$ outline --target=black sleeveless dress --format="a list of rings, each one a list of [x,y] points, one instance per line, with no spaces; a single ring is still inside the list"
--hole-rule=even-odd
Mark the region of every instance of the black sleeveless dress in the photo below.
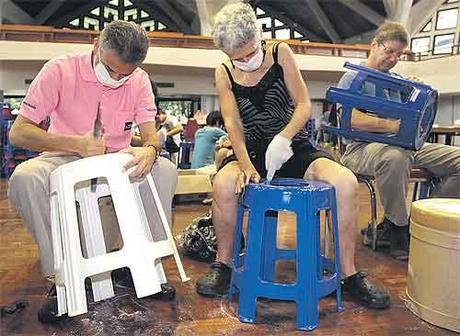
[[[244,86],[235,82],[229,68],[224,63],[223,65],[229,77],[242,122],[245,141],[250,159],[261,177],[265,177],[267,173],[265,166],[265,152],[271,140],[286,127],[293,115],[295,108],[294,103],[290,96],[284,80],[284,74],[282,66],[278,62],[278,49],[279,43],[274,43],[273,48],[273,57],[274,63],[255,86]],[[280,169],[275,176],[302,178],[308,166],[316,159],[322,157],[333,159],[331,155],[314,147],[310,142],[307,131],[304,127],[292,138],[292,147],[294,154]],[[224,160],[220,168],[229,162],[236,160],[236,156],[232,155]]]

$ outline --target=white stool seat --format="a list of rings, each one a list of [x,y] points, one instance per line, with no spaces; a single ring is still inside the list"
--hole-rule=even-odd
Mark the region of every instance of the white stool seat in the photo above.
[[[174,242],[169,225],[151,174],[148,174],[146,178],[153,196],[154,204],[161,219],[161,225],[166,235],[166,240],[154,241],[150,229],[139,190],[140,182],[132,182],[129,177],[130,170],[124,171],[123,167],[133,156],[123,153],[96,156],[79,160],[60,166],[51,174],[50,183],[51,220],[58,306],[58,316],[67,313],[70,317],[87,312],[87,305],[84,279],[91,276],[94,300],[96,301],[108,298],[114,295],[110,272],[121,267],[128,267],[131,272],[137,297],[145,297],[161,291],[161,286],[166,280],[160,258],[169,255],[174,256],[182,281],[189,280],[185,273]],[[97,201],[99,197],[111,195],[124,246],[118,251],[107,253],[104,240]],[[88,258],[83,257],[80,239],[76,202],[80,205],[81,221]],[[89,181],[101,177],[107,179],[107,184],[100,184],[92,188]]]

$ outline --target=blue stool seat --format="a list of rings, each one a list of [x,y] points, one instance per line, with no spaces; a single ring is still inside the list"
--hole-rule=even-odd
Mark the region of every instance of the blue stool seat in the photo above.
[[[303,330],[311,330],[317,327],[319,316],[318,300],[336,290],[337,311],[343,310],[340,287],[340,261],[337,218],[336,212],[335,189],[326,183],[296,179],[279,178],[273,180],[271,184],[249,184],[246,188],[238,213],[233,246],[232,273],[229,301],[239,291],[238,308],[238,315],[241,322],[254,322],[257,298],[262,297],[272,299],[296,301],[297,310],[297,328]],[[296,250],[280,249],[276,246],[277,230],[277,211],[290,211],[296,214],[297,221]],[[321,252],[320,229],[320,214],[322,210],[326,211],[328,221],[332,228],[334,245],[334,259],[326,258]],[[275,264],[277,260],[296,260],[296,282],[291,284],[275,282]],[[247,238],[246,251],[240,254],[240,240],[245,209],[248,210]]]
[[[344,67],[357,71],[349,89],[332,87],[327,90],[326,101],[333,103],[338,103],[342,109],[339,122],[339,127],[322,126],[327,132],[359,141],[376,142],[399,146],[413,150],[419,150],[430,134],[431,128],[435,118],[437,110],[438,92],[426,84],[407,80],[363,66],[356,65],[346,62]],[[389,133],[376,133],[353,129],[351,125],[352,112],[354,108],[369,112],[381,118],[400,119],[399,131],[395,134]]]

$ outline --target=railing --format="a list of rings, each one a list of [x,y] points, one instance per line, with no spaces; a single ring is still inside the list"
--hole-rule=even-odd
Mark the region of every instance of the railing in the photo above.
[[[95,38],[99,36],[99,32],[90,30],[81,30],[64,28],[60,29],[47,26],[13,25],[4,24],[0,26],[0,40],[67,43],[77,43],[92,44]],[[343,44],[336,44],[313,42],[304,42],[297,40],[282,40],[289,44],[295,54],[363,58],[367,58],[371,46],[364,44],[349,45]],[[211,37],[195,35],[185,35],[181,33],[156,31],[154,32],[148,32],[149,41],[151,46],[162,47],[190,48],[201,49],[215,49],[213,41]],[[407,52],[402,59],[408,61],[418,61],[435,58],[451,56],[460,54],[460,43],[451,47],[451,53],[435,54],[434,49],[421,53]]]
[[[451,50],[450,52],[442,53],[435,53],[435,49],[428,50],[428,51],[413,53],[412,59],[411,60],[415,61],[419,61],[429,59],[447,57],[460,54],[460,44],[456,44],[458,45],[454,45],[450,48]]]
[[[49,42],[66,43],[81,43],[92,44],[95,38],[99,35],[99,31],[69,29],[65,28],[61,29],[45,26],[37,26],[15,25],[4,24],[0,26],[0,40],[15,41]],[[299,54],[349,57],[366,58],[370,49],[370,45],[355,45],[335,44],[311,42],[306,43],[298,40],[283,40],[289,44],[295,53]],[[160,32],[148,32],[149,41],[151,46],[162,47],[192,48],[205,49],[215,49],[213,41],[211,37],[191,35],[185,35],[181,33],[167,32]]]

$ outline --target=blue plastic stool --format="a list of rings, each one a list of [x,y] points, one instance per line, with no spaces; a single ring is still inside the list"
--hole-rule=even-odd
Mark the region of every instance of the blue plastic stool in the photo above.
[[[193,150],[194,146],[194,142],[184,141],[180,143],[179,150],[179,163],[178,165],[180,169],[190,169],[191,165],[191,153]]]
[[[419,150],[429,136],[437,111],[438,92],[428,85],[399,78],[376,70],[346,62],[344,67],[358,72],[349,89],[332,87],[327,90],[326,97],[327,101],[340,104],[343,110],[340,116],[340,127],[322,126],[328,132],[352,139],[383,143],[395,145],[414,150]],[[396,134],[382,133],[373,133],[351,128],[351,120],[353,108],[364,110],[372,113],[381,118],[400,119],[400,130]],[[371,87],[376,91],[373,95],[365,94],[364,86]]]
[[[240,321],[253,323],[255,315],[257,297],[295,301],[297,306],[297,328],[303,330],[312,330],[316,328],[319,318],[318,300],[336,290],[337,311],[343,311],[340,286],[340,263],[338,229],[336,210],[335,189],[326,183],[296,179],[279,178],[273,180],[271,184],[248,184],[238,212],[233,248],[232,267],[232,276],[229,297],[230,302],[234,295],[239,291],[238,314]],[[293,211],[297,219],[297,250],[287,250],[276,248],[277,231],[277,211]],[[334,261],[321,254],[319,210],[328,210],[328,218],[332,228],[334,244]],[[274,282],[276,260],[296,260],[296,283],[289,284]],[[245,252],[240,255],[241,238],[245,207],[248,211],[247,245]]]

